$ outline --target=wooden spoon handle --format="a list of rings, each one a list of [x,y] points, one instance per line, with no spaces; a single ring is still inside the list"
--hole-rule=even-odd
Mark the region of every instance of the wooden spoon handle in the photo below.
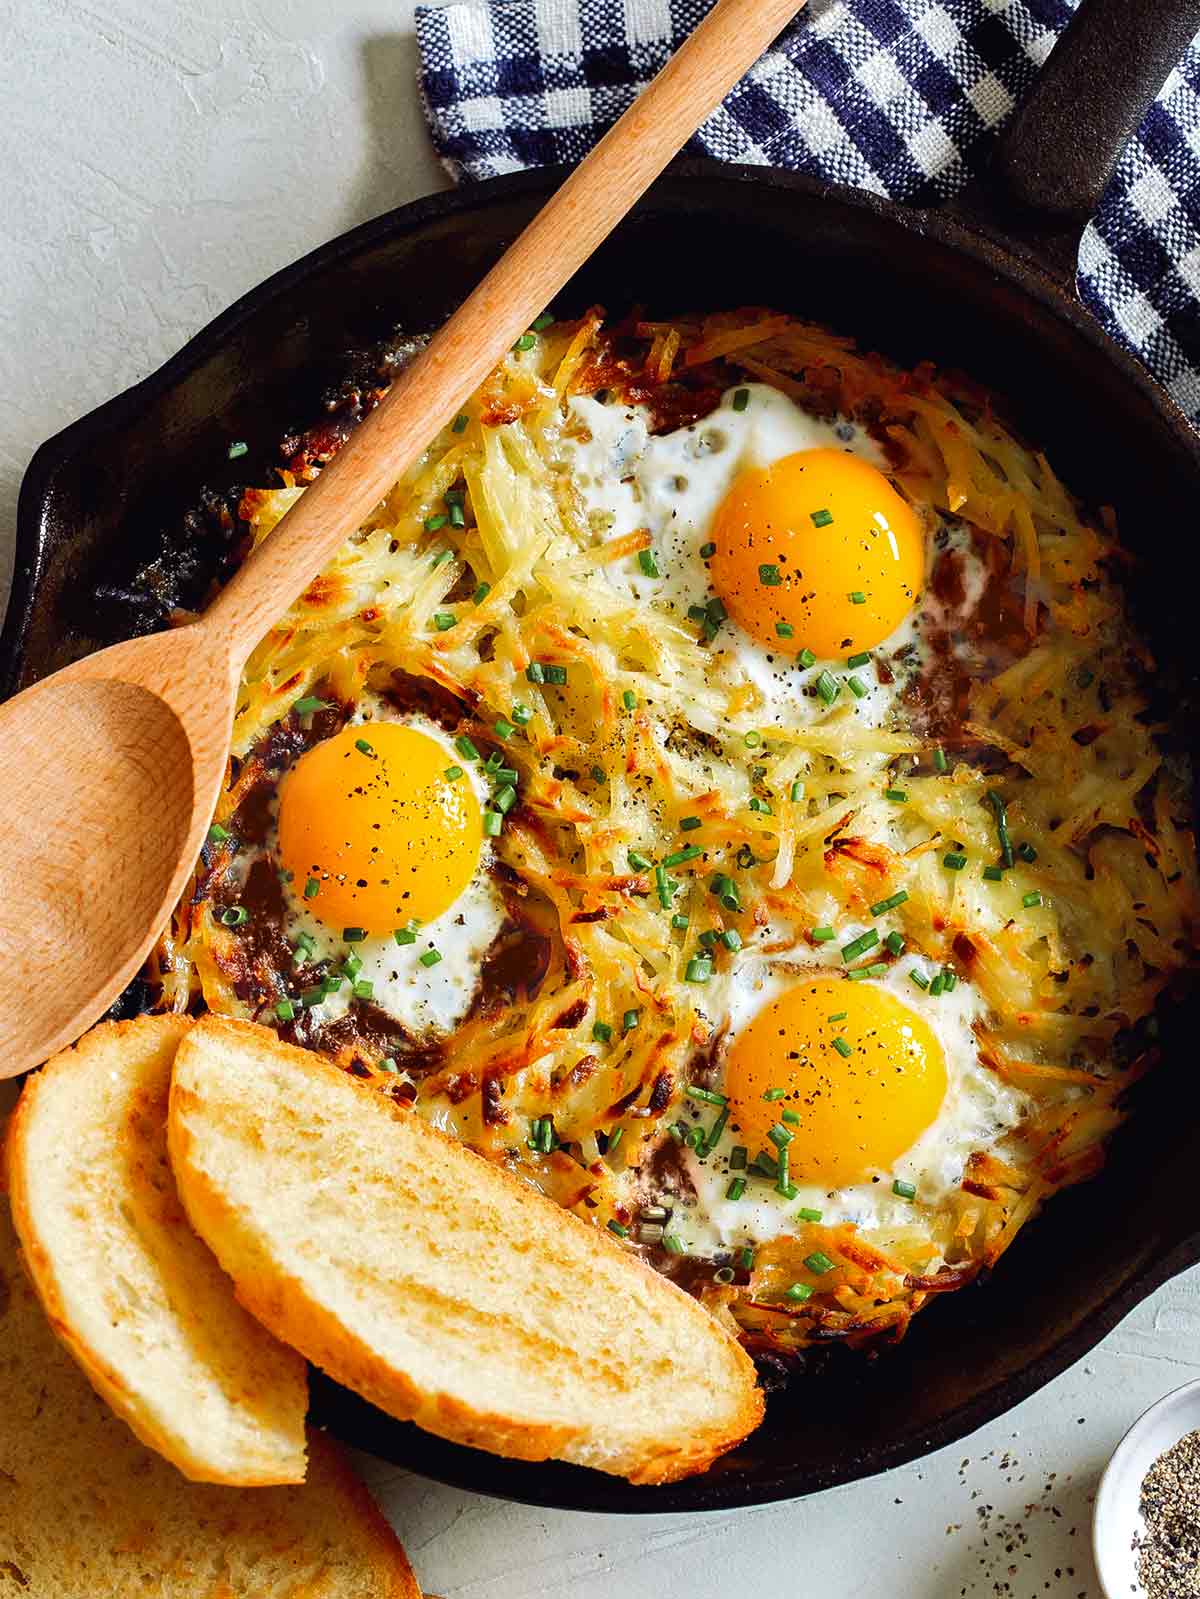
[[[716,6],[455,312],[271,534],[237,572],[210,609],[202,626],[225,631],[231,657],[238,665],[463,404],[523,332],[611,232],[675,154],[803,4],[805,0],[719,0]]]

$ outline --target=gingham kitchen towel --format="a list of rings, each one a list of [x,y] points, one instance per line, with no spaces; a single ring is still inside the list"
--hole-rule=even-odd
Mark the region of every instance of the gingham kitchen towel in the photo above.
[[[780,165],[917,203],[949,197],[985,159],[992,134],[1021,99],[1074,7],[1075,0],[811,0],[807,8],[699,131],[689,151],[735,162]],[[463,182],[582,157],[711,7],[711,0],[457,0],[416,10],[423,92],[435,146],[452,175]],[[1200,49],[1193,43],[1127,148],[1080,250],[1080,293],[1106,327],[1135,351],[1193,421],[1200,423]]]

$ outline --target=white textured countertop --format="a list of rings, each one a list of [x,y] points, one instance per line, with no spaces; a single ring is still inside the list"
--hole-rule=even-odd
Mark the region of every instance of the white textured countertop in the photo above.
[[[360,221],[441,185],[414,95],[410,0],[14,0],[0,0],[6,56],[0,138],[6,184],[0,281],[0,580],[7,584],[14,505],[21,474],[36,444],[67,422],[150,371],[236,296],[307,250]],[[1123,1323],[1090,1357],[1002,1420],[925,1462],[800,1503],[712,1517],[619,1519],[543,1512],[474,1497],[363,1462],[426,1587],[448,1599],[589,1599],[618,1592],[626,1599],[714,1599],[747,1593],[954,1599],[961,1595],[1064,1599],[1097,1594],[1089,1551],[1091,1497],[1099,1471],[1124,1427],[1159,1394],[1200,1373],[1200,1269],[1169,1284]]]

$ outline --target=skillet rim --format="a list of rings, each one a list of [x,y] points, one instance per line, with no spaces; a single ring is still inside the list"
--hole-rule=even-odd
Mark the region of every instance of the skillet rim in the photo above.
[[[456,1487],[547,1508],[649,1514],[727,1510],[800,1497],[889,1470],[947,1446],[1014,1407],[1085,1355],[1146,1297],[1171,1277],[1200,1261],[1200,1224],[1194,1232],[1128,1278],[1050,1350],[941,1417],[935,1425],[904,1433],[889,1444],[867,1444],[844,1455],[834,1467],[784,1471],[751,1482],[720,1470],[652,1491],[581,1469],[552,1462],[530,1465],[431,1440],[439,1459],[422,1473]],[[77,452],[136,420],[145,403],[187,376],[278,295],[387,238],[504,203],[549,193],[569,168],[553,167],[523,172],[420,198],[376,217],[322,244],[244,293],[153,372],[60,430],[37,449],[21,481],[16,518],[12,583],[0,638],[0,697],[10,695],[18,684],[35,598],[46,569],[41,534],[43,511],[54,477],[69,466]],[[848,190],[789,170],[690,158],[673,163],[646,197],[652,202],[657,188],[682,181],[707,188],[751,185],[866,214],[949,249],[1000,278],[1082,336],[1152,408],[1173,446],[1200,472],[1200,436],[1137,359],[1108,335],[1061,279],[970,209],[916,210],[865,191]],[[346,1441],[366,1441],[351,1420]],[[335,1419],[322,1411],[318,1388],[317,1420]]]

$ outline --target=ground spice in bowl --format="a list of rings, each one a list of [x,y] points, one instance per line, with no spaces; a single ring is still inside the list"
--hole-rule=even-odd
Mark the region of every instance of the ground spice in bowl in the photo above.
[[[1141,1487],[1140,1508],[1146,1532],[1134,1540],[1139,1579],[1148,1599],[1200,1599],[1200,1430],[1189,1433],[1158,1457],[1144,1477]]]

